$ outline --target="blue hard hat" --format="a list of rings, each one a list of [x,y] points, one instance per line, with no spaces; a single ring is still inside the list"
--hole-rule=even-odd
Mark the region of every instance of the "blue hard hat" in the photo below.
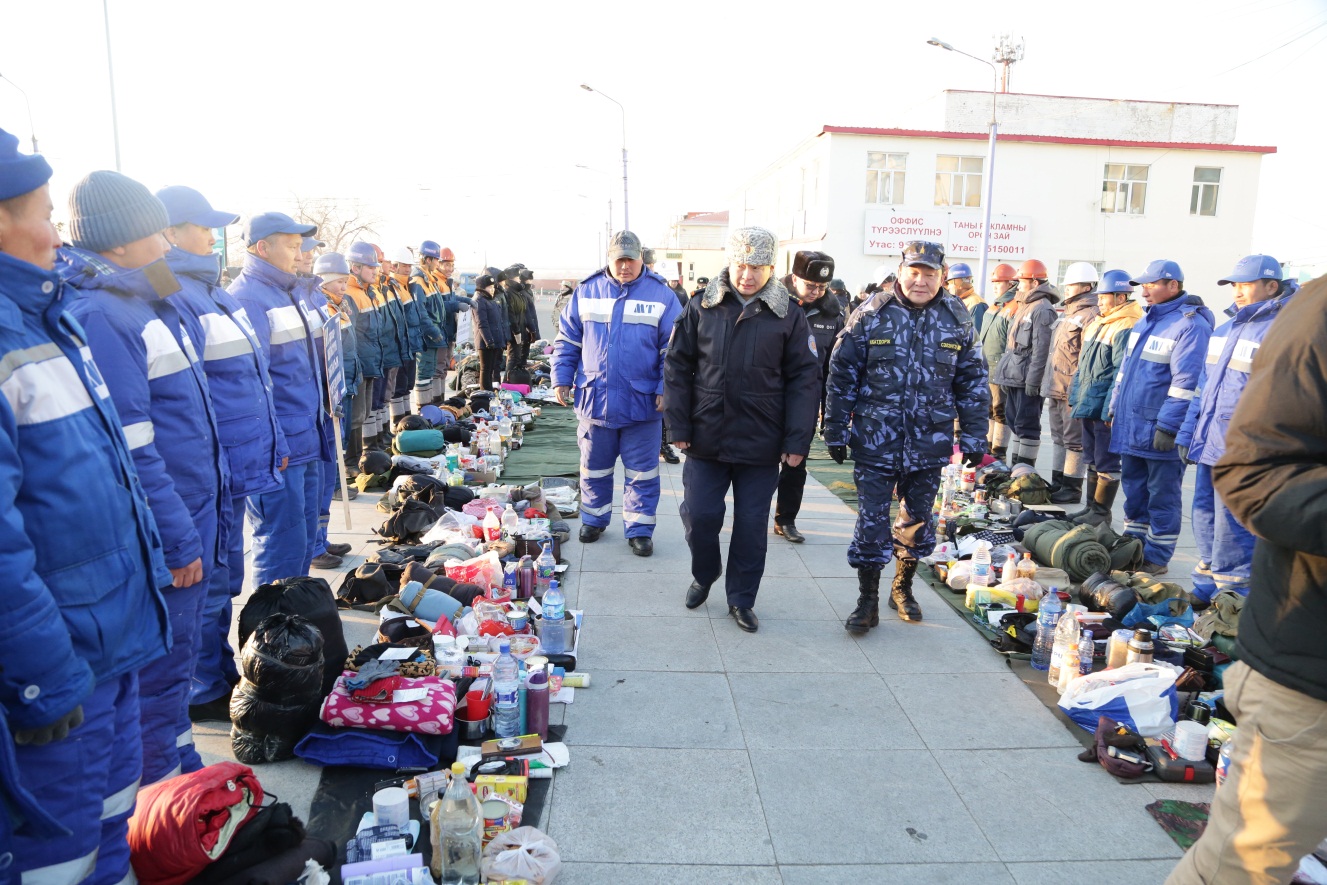
[[[1112,294],[1130,294],[1135,290],[1130,280],[1130,274],[1126,271],[1118,269],[1104,271],[1097,289],[1097,293]]]
[[[1218,281],[1218,285],[1251,282],[1259,280],[1282,280],[1283,273],[1279,262],[1271,256],[1258,254],[1245,256],[1238,262],[1233,271],[1224,278]]]
[[[972,277],[972,273],[968,264],[960,262],[954,264],[950,267],[947,275],[948,279],[966,279]]]
[[[369,267],[379,267],[376,250],[370,243],[359,241],[351,245],[346,256],[349,263],[363,265]]]
[[[421,257],[430,258],[441,258],[441,247],[439,243],[429,240],[424,240],[419,247],[418,252]]]
[[[318,275],[333,274],[349,275],[351,273],[349,265],[346,259],[342,254],[335,252],[330,252],[319,256],[313,266],[313,273]]]
[[[1159,259],[1150,263],[1144,272],[1129,281],[1134,285],[1156,282],[1162,280],[1172,280],[1183,281],[1184,277],[1180,267],[1175,261]]]

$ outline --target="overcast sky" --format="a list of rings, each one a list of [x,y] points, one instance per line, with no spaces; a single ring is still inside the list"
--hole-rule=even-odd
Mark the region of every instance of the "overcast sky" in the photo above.
[[[457,250],[462,271],[482,262],[550,267],[590,266],[598,261],[610,194],[616,228],[621,226],[621,118],[617,106],[578,87],[589,82],[626,106],[631,225],[648,243],[660,240],[671,218],[688,211],[723,210],[734,188],[824,125],[907,126],[946,88],[989,89],[990,68],[925,44],[932,35],[986,58],[998,32],[1024,37],[1027,57],[1013,69],[1012,92],[1239,104],[1238,142],[1278,146],[1264,161],[1253,248],[1287,261],[1327,264],[1327,173],[1321,156],[1327,122],[1316,101],[1327,76],[1327,0],[1229,0],[1087,4],[951,1],[943,4],[669,2],[340,2],[108,0],[122,170],[153,188],[182,183],[201,189],[216,206],[243,214],[293,207],[294,195],[360,202],[380,218],[381,244],[389,250],[432,237]],[[55,167],[54,191],[61,212],[68,187],[86,172],[115,164],[102,0],[0,0],[6,40],[0,73],[27,91],[41,149]],[[0,126],[26,139],[30,132],[23,97],[0,80]]]

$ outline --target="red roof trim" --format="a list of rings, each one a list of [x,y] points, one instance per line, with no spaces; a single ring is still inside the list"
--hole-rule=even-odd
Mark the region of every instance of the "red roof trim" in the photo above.
[[[1197,150],[1268,154],[1277,152],[1277,147],[1212,143],[1166,142],[1137,141],[1020,134],[1000,134],[997,141],[1082,145],[1090,145],[1179,150]],[[856,127],[827,126],[823,126],[822,133],[831,133],[983,141],[988,140],[988,133],[936,131]]]

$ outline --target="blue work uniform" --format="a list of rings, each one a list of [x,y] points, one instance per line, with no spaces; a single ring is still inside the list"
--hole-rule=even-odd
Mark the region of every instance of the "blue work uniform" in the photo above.
[[[81,705],[86,719],[63,740],[13,748],[18,783],[64,831],[55,837],[48,828],[18,827],[11,836],[12,869],[33,881],[116,883],[130,875],[127,827],[143,768],[137,671],[169,652],[170,623],[161,589],[171,585],[158,532],[106,383],[77,322],[64,311],[71,292],[56,274],[0,253],[0,551],[0,567],[8,580],[0,601],[0,702],[11,730],[47,727]]]
[[[1197,297],[1182,292],[1169,302],[1147,306],[1143,318],[1130,331],[1127,353],[1114,390],[1109,413],[1113,416],[1111,451],[1121,455],[1121,479],[1124,496],[1125,533],[1144,540],[1144,561],[1158,565],[1167,565],[1173,556],[1181,525],[1181,488],[1185,465],[1177,451],[1159,452],[1152,446],[1157,429],[1178,435],[1190,404],[1195,396],[1213,324],[1212,314]]]
[[[194,745],[188,710],[208,585],[219,559],[218,531],[223,492],[229,482],[203,366],[171,296],[179,291],[179,283],[163,259],[138,269],[124,269],[84,250],[62,249],[62,275],[81,294],[67,306],[86,333],[86,341],[104,377],[124,429],[125,437],[163,540],[166,566],[175,570],[201,560],[202,578],[188,587],[168,587],[164,592],[171,619],[174,642],[169,656],[149,663],[139,674],[143,751],[143,783],[148,784],[203,767]]]

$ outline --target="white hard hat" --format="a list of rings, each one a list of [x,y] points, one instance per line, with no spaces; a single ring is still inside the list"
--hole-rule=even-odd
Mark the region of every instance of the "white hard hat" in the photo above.
[[[887,264],[881,264],[872,271],[871,280],[877,287],[883,285],[888,278],[896,273],[896,269],[892,266]]]
[[[1099,276],[1095,267],[1087,262],[1076,262],[1071,264],[1066,268],[1062,284],[1066,285],[1085,283],[1095,284],[1099,282]]]
[[[412,265],[416,263],[416,259],[410,249],[406,247],[401,247],[395,254],[392,260],[397,263],[404,264],[408,264]]]

